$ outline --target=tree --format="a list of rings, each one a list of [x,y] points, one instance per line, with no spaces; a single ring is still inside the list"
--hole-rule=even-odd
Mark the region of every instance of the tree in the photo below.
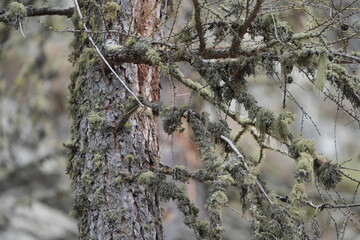
[[[351,42],[358,37],[356,21],[352,16],[359,12],[355,2],[328,3],[300,1],[294,4],[261,0],[251,1],[231,1],[223,4],[193,0],[193,15],[180,30],[175,30],[175,23],[181,12],[182,1],[177,2],[172,14],[168,11],[173,8],[172,2],[147,0],[129,2],[118,0],[74,1],[74,8],[63,9],[26,6],[18,2],[11,2],[0,16],[0,20],[8,28],[22,30],[25,17],[48,15],[64,15],[72,18],[74,27],[74,40],[71,44],[72,53],[68,56],[74,67],[69,88],[70,92],[68,108],[73,122],[71,129],[71,142],[64,144],[69,150],[68,173],[72,181],[74,192],[73,216],[78,219],[80,239],[163,239],[160,201],[173,199],[184,216],[184,223],[194,231],[197,239],[221,239],[222,233],[221,210],[228,205],[227,188],[237,188],[244,213],[249,213],[252,218],[252,234],[255,239],[304,239],[320,237],[315,216],[310,224],[306,222],[306,208],[313,208],[320,212],[326,209],[346,209],[343,229],[337,228],[337,238],[343,238],[348,221],[358,228],[359,220],[351,209],[360,205],[340,197],[329,203],[318,190],[322,202],[318,206],[306,193],[304,184],[313,181],[317,187],[325,190],[336,189],[343,176],[359,184],[357,179],[346,173],[342,165],[323,158],[316,150],[314,142],[297,135],[290,125],[295,121],[295,115],[287,110],[287,100],[295,102],[306,118],[312,119],[294,97],[289,89],[294,80],[294,72],[301,72],[317,91],[336,103],[339,109],[354,122],[360,123],[357,109],[360,105],[359,80],[350,70],[360,62],[358,53],[349,53]],[[205,168],[190,173],[183,167],[170,167],[160,163],[157,120],[160,115],[163,119],[163,130],[169,134],[184,131],[181,124],[188,122]],[[296,182],[289,197],[276,194],[266,185],[257,169],[259,163],[263,160],[265,151],[275,151],[295,160],[297,164],[294,175]],[[211,121],[208,113],[200,113],[190,106],[168,106],[160,101],[160,71],[187,87],[216,107],[216,121]],[[250,77],[258,76],[263,71],[283,92],[283,111],[275,112],[259,105],[256,98],[250,93],[247,86]],[[197,209],[177,182],[185,183],[191,179],[208,183],[207,212],[209,220],[200,220]],[[284,17],[297,11],[307,14],[313,24],[296,33],[285,21]],[[258,143],[259,159],[241,150],[238,142],[247,133]],[[178,62],[187,62],[202,78],[198,81],[186,78],[179,67]],[[232,119],[240,130],[235,133],[230,129],[228,118]],[[230,108],[233,102],[243,108],[243,112]],[[335,40],[329,40],[333,32],[340,36]],[[332,47],[336,43],[341,43],[340,47]]]

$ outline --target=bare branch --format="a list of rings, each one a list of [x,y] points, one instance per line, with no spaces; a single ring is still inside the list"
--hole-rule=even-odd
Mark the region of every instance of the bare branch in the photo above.
[[[313,203],[309,200],[310,201],[305,201],[306,204],[311,207],[315,209],[320,209],[322,211],[324,209],[334,209],[347,208],[356,207],[360,207],[360,203],[349,204],[339,205],[334,205],[327,203],[322,204],[318,205],[317,205]]]
[[[195,16],[195,25],[198,35],[200,43],[199,48],[199,50],[200,54],[204,53],[206,49],[206,42],[205,40],[203,27],[201,21],[201,12],[200,8],[201,8],[199,1],[200,0],[193,0],[194,7],[195,13],[194,18]]]

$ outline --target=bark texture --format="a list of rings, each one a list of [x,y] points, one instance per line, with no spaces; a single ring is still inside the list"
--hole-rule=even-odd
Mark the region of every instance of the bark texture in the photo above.
[[[79,221],[80,239],[162,239],[163,232],[161,222],[161,214],[158,197],[137,184],[132,177],[156,162],[158,158],[157,119],[147,111],[134,111],[137,107],[132,97],[101,61],[96,52],[91,46],[83,33],[78,33],[72,45],[74,50],[70,57],[75,66],[75,71],[71,76],[69,107],[73,121],[72,134],[72,141],[66,146],[71,149],[68,171],[73,183],[75,197],[73,214]],[[107,43],[122,45],[127,39],[123,34],[138,35],[149,38],[156,39],[160,36],[156,28],[162,14],[161,9],[164,3],[162,0],[144,0],[88,1],[82,0],[79,4],[87,25],[92,31],[121,30],[124,34],[105,33],[101,35],[97,34],[92,35],[100,49],[104,49]],[[113,65],[114,69],[135,94],[138,94],[151,101],[159,100],[160,95],[159,88],[159,68],[141,64],[124,63]],[[74,19],[75,26],[81,28],[81,23]]]

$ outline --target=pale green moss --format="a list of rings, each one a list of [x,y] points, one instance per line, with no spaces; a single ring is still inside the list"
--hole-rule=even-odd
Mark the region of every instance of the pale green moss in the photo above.
[[[121,176],[119,176],[115,178],[114,182],[116,185],[120,185],[123,181],[123,180]]]
[[[314,160],[312,156],[307,153],[303,152],[302,152],[297,160],[298,163],[296,168],[295,175],[296,180],[300,183],[306,181],[304,182],[309,182],[312,180],[313,172],[313,162]]]
[[[119,218],[119,214],[118,213],[115,209],[110,209],[112,210],[107,210],[103,213],[105,213],[105,217],[107,218],[110,223],[116,223]]]
[[[341,181],[341,175],[338,164],[335,164],[327,161],[323,163],[319,166],[315,168],[315,174],[319,183],[321,183],[326,189],[335,188],[337,184]]]
[[[159,65],[161,62],[161,58],[159,54],[158,54],[156,50],[152,49],[150,49],[146,52],[145,56],[146,54],[146,56],[150,61],[153,65]]]
[[[100,187],[96,189],[94,195],[94,203],[98,206],[99,206],[104,202],[103,189],[104,188]]]
[[[136,38],[130,37],[126,40],[125,44],[125,48],[126,47],[130,48],[134,46],[138,41]]]
[[[255,125],[256,127],[262,135],[266,133],[268,134],[271,133],[271,128],[274,121],[274,115],[272,112],[272,111],[262,108],[257,112],[256,116],[256,120]]]
[[[22,4],[18,2],[12,1],[8,6],[8,17],[10,21],[9,23],[12,28],[18,29],[20,24],[24,19],[27,15],[27,11],[26,7]]]
[[[116,51],[121,49],[124,47],[121,45],[111,45],[107,47],[107,51],[111,52],[112,51]]]
[[[82,183],[85,188],[86,189],[90,189],[93,179],[89,170],[85,170],[83,174],[81,175],[81,179]]]
[[[130,165],[136,163],[138,159],[137,157],[131,154],[130,154],[126,156],[125,156],[123,160],[124,163]]]
[[[88,119],[92,127],[98,129],[103,127],[105,123],[105,119],[106,120],[102,113],[93,111],[91,111],[88,115]]]
[[[274,138],[280,141],[284,141],[286,142],[290,133],[289,125],[290,125],[294,122],[295,118],[295,116],[293,113],[289,112],[283,112],[285,113],[280,113],[278,117],[273,124],[272,131],[273,129],[273,134]]]
[[[307,199],[307,195],[305,191],[305,187],[304,184],[300,183],[296,183],[293,187],[290,198],[291,204],[291,208],[290,206],[291,211],[297,218],[301,219],[305,219],[306,214],[305,203],[304,203]]]
[[[172,175],[174,180],[179,180],[177,181],[185,182],[187,181],[189,177],[187,176],[189,175],[187,171],[186,170],[185,166],[174,166]]]
[[[315,148],[314,141],[312,140],[307,140],[300,137],[296,137],[292,142],[292,143],[289,148],[289,153],[292,157],[296,159],[300,157],[300,153],[304,153],[303,152],[310,154],[312,156],[316,155],[315,154]]]
[[[221,191],[219,190],[211,194],[209,201],[211,202],[212,208],[217,209],[219,209],[223,207],[228,201],[228,199],[224,191]]]
[[[103,156],[99,154],[95,154],[93,158],[94,165],[96,169],[102,169],[104,166]]]
[[[132,125],[128,120],[124,125],[125,128],[131,128],[132,126]]]
[[[328,54],[325,52],[321,52],[318,61],[318,63],[316,75],[314,80],[314,84],[316,88],[319,92],[322,91],[325,85],[326,79],[326,73],[328,62]]]
[[[148,233],[151,229],[151,225],[149,224],[145,224],[144,227],[144,228]]]
[[[10,26],[2,22],[0,22],[0,30],[6,30],[7,31],[11,29],[12,28],[8,27]]]
[[[234,184],[235,180],[233,178],[230,174],[225,174],[227,175],[222,175],[218,177],[218,181],[222,182],[223,183],[228,186]]]
[[[89,106],[84,104],[85,105],[81,105],[80,108],[79,107],[81,113],[88,113],[89,111]]]
[[[155,174],[153,172],[149,171],[143,173],[137,178],[137,182],[141,185],[145,185],[149,184],[151,180],[155,177]]]
[[[118,11],[120,10],[120,6],[116,3],[112,1],[107,1],[103,6],[104,17],[106,21],[115,21],[118,17]]]

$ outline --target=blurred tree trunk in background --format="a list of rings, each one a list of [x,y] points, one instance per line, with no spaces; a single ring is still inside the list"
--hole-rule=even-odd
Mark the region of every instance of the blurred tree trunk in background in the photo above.
[[[161,213],[158,196],[149,193],[135,181],[126,177],[130,174],[149,168],[158,158],[158,145],[157,118],[141,112],[132,113],[137,109],[137,104],[120,82],[101,61],[95,50],[81,33],[76,35],[73,45],[74,49],[70,58],[75,66],[75,71],[71,77],[69,106],[73,120],[72,133],[72,142],[66,146],[72,149],[68,169],[73,184],[75,196],[74,216],[79,220],[80,239],[162,239]],[[162,1],[149,0],[141,1],[134,0],[130,2],[122,0],[114,1],[107,1],[99,0],[92,3],[85,1],[80,2],[81,11],[90,30],[95,31],[102,31],[106,33],[93,36],[98,47],[103,50],[107,43],[121,45],[124,35],[133,34],[155,39],[160,36],[156,28],[161,14]],[[158,101],[160,96],[159,87],[159,68],[141,64],[117,64],[112,66],[134,94],[140,94],[149,101]],[[118,30],[121,34],[106,32],[110,30]],[[75,22],[75,26],[81,28],[83,23]]]

